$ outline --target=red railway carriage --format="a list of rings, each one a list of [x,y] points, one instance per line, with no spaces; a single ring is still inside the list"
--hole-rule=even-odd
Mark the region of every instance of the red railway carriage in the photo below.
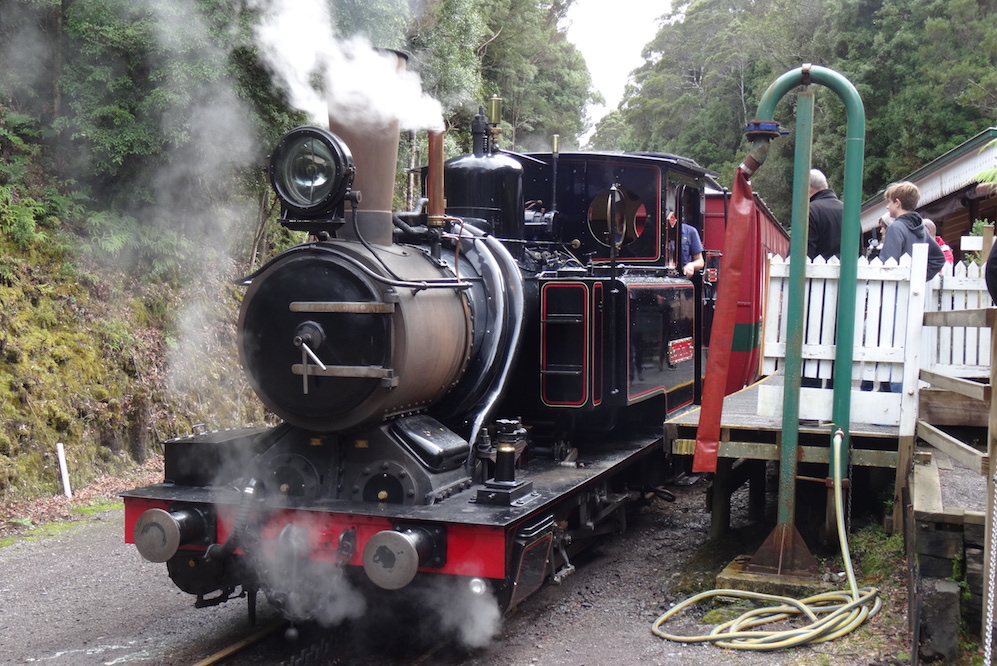
[[[755,215],[749,243],[751,250],[746,256],[743,274],[746,278],[740,285],[730,368],[728,372],[727,393],[736,391],[758,378],[761,358],[761,326],[764,315],[766,268],[767,256],[774,255],[785,257],[789,255],[789,233],[778,222],[760,197],[754,193]],[[706,223],[704,243],[708,253],[722,253],[726,227],[727,213],[730,192],[709,189],[706,194]]]

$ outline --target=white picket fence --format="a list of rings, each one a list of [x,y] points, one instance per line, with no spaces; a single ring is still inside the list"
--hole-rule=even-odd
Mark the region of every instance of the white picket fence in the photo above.
[[[899,435],[913,435],[916,427],[920,368],[956,377],[990,377],[990,333],[989,329],[950,327],[922,327],[923,312],[988,307],[991,303],[979,266],[947,265],[929,282],[925,284],[926,246],[918,245],[913,257],[903,256],[900,262],[859,259],[853,349],[851,417],[853,422],[899,426]],[[802,364],[802,377],[830,379],[833,371],[840,267],[839,259],[806,261],[805,276]],[[769,259],[770,276],[763,333],[763,374],[777,374],[785,365],[790,260],[774,256]],[[800,392],[800,419],[830,420],[832,391],[803,387]],[[781,416],[782,388],[777,382],[760,387],[758,410],[760,415]],[[903,383],[901,393],[879,391],[890,383]]]
[[[913,433],[916,425],[916,389],[922,343],[920,335],[925,301],[926,246],[915,246],[914,257],[904,256],[900,261],[860,258],[857,273],[850,415],[853,423],[868,423],[900,427],[900,434]],[[839,259],[807,261],[805,270],[802,372],[804,377],[826,379],[831,378],[836,349],[836,315],[840,268]],[[784,368],[788,330],[789,259],[770,257],[770,275],[763,335],[763,374],[773,374]],[[799,410],[801,419],[830,421],[832,412],[832,391],[818,388],[801,388]],[[783,391],[778,382],[760,386],[758,409],[761,415],[781,417]],[[880,384],[902,383],[904,391],[897,393],[879,391]],[[864,381],[869,389],[862,391]]]
[[[991,333],[989,328],[966,327],[926,327],[923,334],[922,368],[940,373],[965,378],[989,378],[991,360],[990,355]],[[960,310],[991,307],[992,302],[986,286],[982,267],[975,264],[967,265],[960,262],[953,265],[947,263],[940,273],[929,284],[930,290],[926,304],[925,311],[941,311]]]

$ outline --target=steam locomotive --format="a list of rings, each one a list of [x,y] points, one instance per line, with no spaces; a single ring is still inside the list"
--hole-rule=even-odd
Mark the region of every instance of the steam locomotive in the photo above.
[[[447,585],[453,597],[493,597],[500,612],[518,605],[548,579],[559,580],[573,571],[571,559],[592,538],[625,528],[628,506],[666,493],[662,425],[666,415],[699,400],[719,272],[727,195],[711,174],[691,160],[667,154],[521,153],[499,150],[496,107],[475,117],[472,153],[443,163],[443,135],[431,134],[424,201],[413,211],[392,212],[398,128],[366,132],[353,127],[299,127],[285,136],[272,152],[269,177],[282,205],[281,223],[308,237],[248,277],[238,325],[239,355],[251,386],[282,423],[276,427],[217,431],[165,442],[165,482],[124,493],[126,538],[148,561],[165,562],[173,582],[205,607],[248,593],[252,614],[258,590],[289,620],[333,623],[353,613],[368,594],[400,595],[424,585]],[[738,318],[748,342],[736,351],[728,388],[733,391],[752,379],[757,367],[763,257],[788,248],[787,236],[760,203],[750,262],[744,272]],[[679,273],[679,228],[666,222],[671,215],[703,233],[707,268],[691,280]]]

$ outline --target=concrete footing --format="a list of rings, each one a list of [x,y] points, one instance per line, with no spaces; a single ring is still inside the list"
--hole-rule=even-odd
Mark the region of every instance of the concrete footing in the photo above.
[[[745,570],[752,556],[742,555],[734,559],[717,577],[717,589],[734,589],[783,596],[797,599],[835,590],[840,588],[816,577],[796,577],[749,573]]]

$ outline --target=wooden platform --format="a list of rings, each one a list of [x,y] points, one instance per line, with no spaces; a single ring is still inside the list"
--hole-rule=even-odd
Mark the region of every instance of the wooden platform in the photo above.
[[[779,460],[783,425],[781,416],[759,414],[759,394],[763,385],[781,386],[784,377],[780,374],[774,374],[725,398],[721,418],[721,438],[719,454],[721,458],[768,460]],[[899,427],[895,425],[882,425],[852,422],[849,428],[852,449],[851,460],[854,465],[890,468],[896,468]],[[697,406],[669,418],[665,423],[665,436],[673,454],[692,455],[695,451],[696,434],[702,409]],[[799,426],[800,462],[828,462],[830,440],[836,428],[829,422],[801,421]],[[832,391],[825,389],[804,389],[814,391],[824,391],[829,395]]]

